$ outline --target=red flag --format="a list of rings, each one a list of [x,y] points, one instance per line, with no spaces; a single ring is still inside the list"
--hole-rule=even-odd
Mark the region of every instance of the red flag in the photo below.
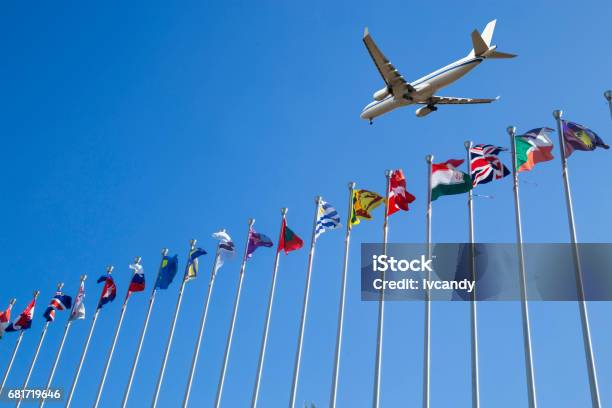
[[[414,202],[415,197],[406,190],[406,182],[402,169],[392,171],[390,180],[389,203],[388,208],[388,216],[400,210],[408,211],[408,204]]]
[[[286,254],[291,251],[296,250],[302,248],[303,244],[303,240],[292,231],[286,224],[286,220],[283,218],[281,230],[277,252],[284,250]]]

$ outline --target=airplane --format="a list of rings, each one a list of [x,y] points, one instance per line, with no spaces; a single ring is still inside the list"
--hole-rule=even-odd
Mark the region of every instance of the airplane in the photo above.
[[[438,109],[436,105],[459,104],[475,104],[490,103],[498,100],[499,96],[495,98],[471,98],[451,97],[435,95],[438,90],[449,85],[465,75],[486,59],[513,58],[517,55],[496,51],[497,45],[491,45],[492,36],[495,28],[496,19],[488,23],[481,34],[475,29],[471,34],[473,48],[468,55],[415,81],[409,83],[404,78],[378,48],[366,26],[363,41],[372,59],[385,83],[385,87],[373,94],[374,101],[368,104],[361,113],[360,118],[368,120],[372,125],[373,119],[397,108],[414,104],[424,105],[416,110],[416,117],[423,117]]]

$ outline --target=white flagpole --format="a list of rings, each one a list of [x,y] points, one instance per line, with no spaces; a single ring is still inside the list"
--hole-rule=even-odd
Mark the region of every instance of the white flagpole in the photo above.
[[[107,357],[104,369],[99,385],[95,401],[93,407],[98,408],[107,375],[117,342],[120,331],[129,299],[129,286],[121,309],[119,318],[108,357]],[[134,263],[139,266],[141,262],[141,257],[139,256],[135,258]],[[135,274],[136,270],[132,273]]]
[[[375,364],[374,382],[373,391],[373,408],[379,408],[380,404],[381,373],[382,367],[383,336],[384,320],[384,289],[381,289],[378,304],[379,308],[378,312],[377,331],[377,340]],[[388,235],[388,214],[390,186],[390,181],[392,173],[392,170],[386,170],[385,174],[386,178],[386,195],[384,208],[385,208],[383,231],[383,254],[386,255]],[[382,278],[384,281],[385,272],[382,272]]]
[[[24,332],[25,331],[21,330],[14,347],[14,349],[7,368],[3,377],[2,382],[0,386],[0,394],[1,394],[3,390],[10,372],[15,358],[21,342]],[[14,297],[9,303],[11,307],[11,309],[16,302],[16,300]]]
[[[234,330],[239,304],[246,265],[247,259],[249,241],[250,241],[252,227],[256,221],[251,217],[248,221],[248,231],[243,258],[239,275],[239,278],[234,305],[232,318],[227,339],[223,363],[217,390],[215,403],[215,407],[219,408],[221,403],[222,394],[228,362],[230,352],[232,343]]]
[[[582,328],[583,340],[585,350],[592,404],[592,408],[601,408],[601,403],[599,393],[595,362],[592,346],[587,307],[585,297],[579,251],[577,241],[568,171],[567,166],[567,158],[565,152],[565,144],[563,135],[562,114],[562,110],[554,110],[553,115],[556,120],[559,139],[559,146],[561,153],[561,157],[562,171],[568,216],[570,235],[573,251],[573,257],[575,269],[575,275],[577,287],[577,291]]]
[[[612,90],[608,90],[604,92],[604,96],[608,103],[611,117],[612,117]]]
[[[43,327],[40,338],[38,343],[30,366],[22,387],[22,391],[26,389],[38,357],[41,348],[47,332],[49,325],[50,321],[47,321]],[[63,283],[58,283],[57,288],[58,292],[63,287]],[[22,401],[21,397],[16,404],[16,408],[20,407]],[[34,297],[37,298],[40,291],[36,291]]]
[[[476,273],[474,247],[474,232],[473,209],[473,195],[472,190],[469,190],[468,195],[469,229],[470,257],[470,261],[471,273],[474,284],[474,288],[472,292],[471,307],[471,361],[472,383],[472,408],[479,408],[480,404],[479,393],[479,384],[478,341],[477,320]],[[470,150],[472,146],[471,140],[464,143],[467,153],[467,163],[468,173],[471,179],[471,163]]]
[[[423,387],[423,408],[429,408],[430,402],[430,325],[431,307],[430,290],[428,287],[425,292],[424,340]],[[427,181],[427,197],[426,220],[426,245],[427,259],[431,259],[432,253],[431,221],[432,217],[432,196],[431,185],[433,155],[427,155],[426,160],[428,172]],[[430,278],[430,272],[426,270],[426,278],[428,282]]]
[[[289,405],[291,408],[295,408],[295,401],[297,393],[297,388],[299,376],[303,339],[306,319],[307,315],[312,269],[312,265],[314,257],[316,238],[316,226],[319,210],[321,204],[322,198],[321,196],[316,196],[315,201],[316,205],[311,238],[311,244],[309,254],[305,287],[304,296],[298,342],[295,359],[292,385]]]
[[[66,408],[69,408],[77,385],[80,374],[88,349],[95,327],[99,313],[101,309],[98,304],[96,310],[93,316],[91,325],[89,333],[85,343],[79,363],[67,398]],[[113,266],[107,266],[107,274],[111,274],[113,270]]]
[[[72,322],[69,315],[59,347],[54,360],[52,367],[45,389],[50,389],[59,361],[62,352],[69,330],[71,326]],[[39,404],[39,408],[43,407],[47,399],[41,398]],[[82,275],[80,279],[80,284],[87,279],[87,275]]]
[[[515,208],[517,243],[517,250],[519,266],[519,276],[522,311],[522,319],[526,372],[528,391],[529,408],[537,408],[537,402],[531,342],[529,312],[527,298],[527,290],[523,248],[522,231],[519,191],[518,175],[516,159],[516,140],[515,142],[516,127],[510,125],[507,129],[510,138],[512,163],[513,185]]]
[[[184,276],[179,290],[177,302],[173,319],[171,325],[166,347],[156,386],[152,403],[152,408],[156,408],[159,399],[159,395],[165,372],[170,350],[173,340],[174,333],[181,305],[184,288],[187,281],[187,275]],[[188,252],[188,259],[191,252],[195,247],[197,241],[193,238],[190,242],[190,248]]]
[[[201,344],[204,332],[211,297],[216,275],[216,267],[221,255],[219,244],[217,246],[215,257],[213,263],[209,284],[201,319],[200,327],[192,360],[192,364],[190,370],[183,402],[183,407],[187,407],[189,400],[194,376],[195,372]]]
[[[255,383],[252,398],[251,407],[256,408],[257,405],[264,362],[271,316],[276,284],[277,273],[278,271],[281,248],[278,248],[276,254],[274,262],[272,278],[264,327],[261,346]],[[285,219],[288,208],[282,208],[281,211],[282,218],[281,225],[281,229],[279,237],[283,230],[283,223]]]
[[[157,288],[157,283],[161,269],[161,263],[166,255],[168,254],[168,249],[164,248],[162,251],[162,257],[156,278],[154,282],[149,300],[149,304],[141,333],[138,344],[137,349],[132,366],[122,402],[122,408],[126,407],[135,374],[147,329],[153,306],[155,300],[155,296]]]
[[[349,201],[346,222],[346,230],[344,250],[344,258],[342,275],[341,280],[340,296],[338,316],[337,335],[335,348],[334,363],[330,401],[330,408],[334,408],[336,407],[340,360],[342,341],[346,290],[346,286],[350,245],[351,224],[352,208],[352,204],[355,186],[355,182],[349,182],[348,186],[349,190]]]

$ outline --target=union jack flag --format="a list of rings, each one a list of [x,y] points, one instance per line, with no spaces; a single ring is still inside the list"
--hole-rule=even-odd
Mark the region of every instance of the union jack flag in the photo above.
[[[489,145],[478,144],[470,148],[470,165],[472,181],[474,187],[479,184],[484,184],[508,176],[510,173],[509,169],[503,164],[497,155],[502,151],[506,150],[505,148]]]

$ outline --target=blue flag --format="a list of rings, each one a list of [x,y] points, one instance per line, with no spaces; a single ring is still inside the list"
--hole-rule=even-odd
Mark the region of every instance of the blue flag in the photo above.
[[[178,268],[178,255],[170,256],[164,256],[162,260],[157,281],[154,287],[161,289],[167,289],[173,280],[177,272]]]

